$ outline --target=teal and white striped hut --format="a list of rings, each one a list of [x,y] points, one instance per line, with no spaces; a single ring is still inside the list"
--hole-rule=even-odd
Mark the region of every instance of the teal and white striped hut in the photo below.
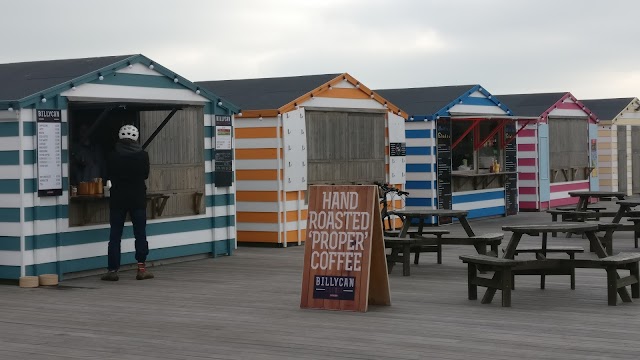
[[[141,54],[109,57],[0,64],[0,278],[9,279],[51,273],[61,275],[105,268],[108,236],[108,198],[100,195],[98,186],[80,186],[80,196],[71,190],[87,180],[102,178],[104,184],[103,159],[117,139],[117,129],[124,124],[135,124],[140,130],[140,138],[150,155],[151,173],[148,182],[148,220],[147,231],[150,248],[149,261],[231,254],[235,246],[235,197],[232,132],[233,116],[240,109]],[[122,237],[123,264],[133,263],[134,240],[129,222]],[[93,163],[98,175],[86,180],[88,163]],[[93,160],[86,162],[87,148]]]

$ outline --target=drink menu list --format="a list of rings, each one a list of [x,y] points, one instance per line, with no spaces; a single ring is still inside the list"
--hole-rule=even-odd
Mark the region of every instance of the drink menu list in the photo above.
[[[58,196],[62,195],[62,135],[61,110],[37,110],[37,150],[38,172],[38,196]]]
[[[215,152],[214,181],[216,187],[227,187],[232,185],[233,179],[232,162],[233,158],[232,141],[232,135],[231,116],[225,116],[215,115]]]
[[[438,209],[452,209],[452,198],[451,171],[452,167],[451,144],[451,119],[442,117],[437,120],[436,130],[437,134],[437,189]],[[439,217],[439,224],[451,223],[452,219],[444,217]]]
[[[518,213],[518,200],[517,177],[517,145],[515,139],[513,139],[516,135],[516,126],[514,122],[510,122],[505,127],[505,141],[508,142],[505,147],[505,164],[504,171],[510,173],[506,176],[505,187],[505,206],[507,215],[514,215]]]

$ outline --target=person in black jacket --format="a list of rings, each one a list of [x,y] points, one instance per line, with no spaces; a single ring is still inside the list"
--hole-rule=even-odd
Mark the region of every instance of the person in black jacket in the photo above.
[[[146,270],[145,263],[149,251],[146,236],[146,186],[145,181],[149,175],[150,167],[148,155],[137,142],[139,135],[138,129],[132,125],[124,125],[119,131],[119,140],[116,144],[114,150],[107,159],[107,175],[112,184],[110,191],[110,236],[108,246],[108,271],[101,279],[107,281],[117,281],[121,255],[121,241],[125,220],[128,212],[132,222],[135,241],[135,257],[138,267],[136,279],[141,280],[154,278],[153,274]]]

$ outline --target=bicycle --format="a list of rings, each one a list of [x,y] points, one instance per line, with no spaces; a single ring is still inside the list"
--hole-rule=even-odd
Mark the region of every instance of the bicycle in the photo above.
[[[386,183],[374,182],[374,184],[378,186],[379,192],[379,202],[382,207],[381,212],[382,219],[383,223],[383,230],[386,232],[395,230],[394,225],[393,227],[391,216],[388,210],[388,204],[387,195],[392,193],[390,201],[393,202],[395,199],[395,195],[399,196],[403,199],[410,194],[397,188],[393,187]],[[387,222],[385,225],[385,218]]]

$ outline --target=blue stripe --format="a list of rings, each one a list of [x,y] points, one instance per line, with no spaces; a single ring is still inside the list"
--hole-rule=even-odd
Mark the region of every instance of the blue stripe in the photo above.
[[[433,205],[434,199],[428,198],[417,198],[411,197],[406,199],[406,206],[426,207],[430,207]]]
[[[495,102],[487,98],[471,97],[466,97],[462,100],[462,104],[466,105],[487,106],[491,106],[499,109],[501,108],[497,106]]]
[[[430,129],[423,129],[419,130],[406,130],[405,132],[406,138],[416,138],[420,139],[424,138],[428,138],[432,137]]]
[[[453,203],[456,204],[465,203],[488,200],[503,199],[505,198],[505,194],[504,189],[499,189],[496,191],[471,194],[459,195],[453,194],[452,199]]]
[[[210,218],[206,218],[160,223],[147,224],[147,236],[153,236],[180,233],[226,227],[229,226],[235,226],[235,215]],[[107,241],[109,237],[110,228],[106,227],[105,228],[59,233],[59,242],[60,246],[66,246],[77,245]],[[32,249],[36,248],[36,243],[38,249],[56,247],[56,234],[41,234],[43,235],[29,236],[25,238],[25,245],[28,249]],[[126,225],[122,237],[124,239],[134,238],[132,226]]]
[[[37,150],[24,150],[23,155],[24,153],[24,164],[27,165],[31,165],[36,164],[37,160]],[[63,149],[61,155],[63,164],[67,164],[68,162],[68,150]]]
[[[19,126],[17,121],[12,121],[10,122],[0,122],[0,137],[10,137],[19,136]]]
[[[0,194],[19,194],[20,192],[20,180],[14,179],[0,179]]]
[[[18,208],[0,208],[0,222],[14,222],[19,223],[20,221],[20,209]]]
[[[406,155],[431,155],[432,153],[432,147],[406,147]]]
[[[50,220],[60,218],[68,219],[68,205],[54,205],[52,206],[48,206],[28,207],[24,209],[25,222],[28,222],[36,220],[41,221],[46,220]]]
[[[476,218],[503,215],[506,213],[505,207],[503,206],[500,206],[496,207],[492,207],[479,209],[469,210],[468,216],[467,217],[471,219]]]
[[[38,192],[37,191],[37,179],[25,179],[24,182],[24,190],[25,194]],[[68,182],[68,178],[67,177],[63,177],[62,182],[62,189],[68,189],[69,187]]]
[[[432,164],[407,164],[406,167],[407,172],[422,172],[431,173],[432,171]]]
[[[218,241],[156,249],[151,249],[147,257],[147,261],[152,261],[201,254],[213,253],[216,255],[222,255],[231,254],[232,249],[230,245],[233,239],[228,240],[216,240]],[[95,269],[106,268],[107,264],[107,256],[94,257],[65,261],[58,263],[53,262],[27,266],[25,270],[27,276],[33,276],[50,273],[58,273],[58,266],[61,274]],[[121,260],[121,265],[136,264],[135,252],[122,253]],[[17,274],[13,271],[7,271],[3,272],[0,266],[0,276],[3,278],[19,278],[20,267],[17,267]],[[131,276],[135,276],[135,272],[130,272]],[[121,276],[125,276],[129,273],[124,272]],[[13,275],[17,277],[9,277]]]
[[[114,72],[114,73],[103,77],[103,80],[96,79],[90,82],[94,84],[126,86],[139,87],[160,88],[178,89],[182,90],[186,88],[182,85],[165,76],[159,76],[136,74],[118,73]]]
[[[23,136],[27,137],[28,136],[35,136],[37,133],[36,128],[37,130],[36,122],[24,122],[23,125]],[[68,123],[66,122],[62,122],[61,131],[62,136],[67,136],[68,134]]]
[[[20,251],[20,237],[19,237],[0,236],[0,250],[5,251]]]
[[[5,279],[19,279],[20,275],[20,270],[21,270],[20,266],[10,266],[0,265],[0,278]],[[20,252],[16,252],[16,256],[20,256]]]
[[[0,165],[19,165],[19,151],[17,150],[12,150],[8,151],[0,151]]]
[[[436,181],[407,181],[406,184],[406,188],[409,189],[435,189],[436,187]]]

